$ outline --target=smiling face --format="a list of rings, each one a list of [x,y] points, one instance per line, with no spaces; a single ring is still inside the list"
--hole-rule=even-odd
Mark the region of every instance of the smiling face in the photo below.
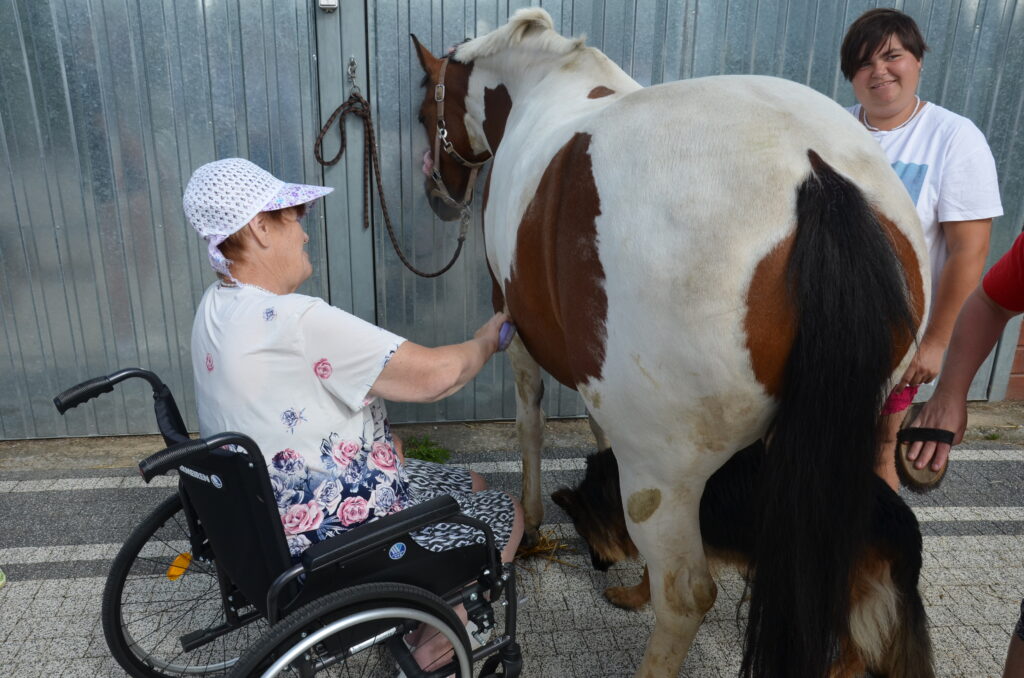
[[[872,124],[884,128],[882,122],[892,120],[898,123],[910,115],[916,104],[915,98],[920,78],[922,62],[905,47],[897,36],[891,35],[872,55],[863,58],[851,81],[855,95],[863,107]]]

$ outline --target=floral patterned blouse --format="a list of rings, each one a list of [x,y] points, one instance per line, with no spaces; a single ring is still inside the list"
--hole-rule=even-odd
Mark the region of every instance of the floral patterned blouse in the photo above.
[[[192,333],[191,348],[201,436],[232,430],[246,433],[258,443],[265,457],[284,532],[293,557],[310,545],[414,503],[394,448],[383,402],[367,396],[375,380],[404,339],[315,298],[299,294],[275,295],[251,286],[229,287],[216,283],[206,290],[197,310]]]

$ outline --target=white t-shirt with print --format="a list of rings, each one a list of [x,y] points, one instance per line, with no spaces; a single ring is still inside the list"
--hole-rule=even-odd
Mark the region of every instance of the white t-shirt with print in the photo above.
[[[880,145],[915,203],[922,225],[931,263],[933,295],[942,269],[948,257],[948,250],[940,224],[944,222],[977,220],[997,217],[1003,214],[994,159],[983,133],[968,119],[932,103],[925,103],[919,113],[905,126],[895,130],[870,132]],[[859,104],[847,109],[859,119],[861,108]]]
[[[196,311],[191,346],[201,436],[235,430],[253,437],[265,456],[289,548],[294,556],[310,545],[375,518],[395,512],[408,505],[408,491],[394,448],[383,402],[367,397],[371,386],[404,339],[315,298],[298,294],[276,295],[251,287],[229,287],[216,283],[208,287]]]

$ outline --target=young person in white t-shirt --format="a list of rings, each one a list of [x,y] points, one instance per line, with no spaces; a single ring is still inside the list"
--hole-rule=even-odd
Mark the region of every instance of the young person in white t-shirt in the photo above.
[[[916,205],[921,220],[932,271],[932,300],[927,324],[916,353],[883,409],[880,446],[876,471],[894,490],[900,486],[895,464],[896,435],[919,386],[937,377],[959,310],[980,279],[987,254],[992,219],[1003,214],[994,160],[983,134],[970,120],[918,97],[917,92],[926,44],[913,18],[894,9],[880,8],[867,11],[850,26],[841,47],[841,70],[852,86],[859,104],[849,109],[878,141]]]

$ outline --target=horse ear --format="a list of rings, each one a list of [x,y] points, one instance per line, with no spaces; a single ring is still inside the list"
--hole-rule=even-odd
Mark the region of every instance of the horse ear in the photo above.
[[[417,53],[418,58],[424,71],[429,74],[437,73],[439,61],[427,48],[423,46],[415,35],[410,33],[410,35]]]

